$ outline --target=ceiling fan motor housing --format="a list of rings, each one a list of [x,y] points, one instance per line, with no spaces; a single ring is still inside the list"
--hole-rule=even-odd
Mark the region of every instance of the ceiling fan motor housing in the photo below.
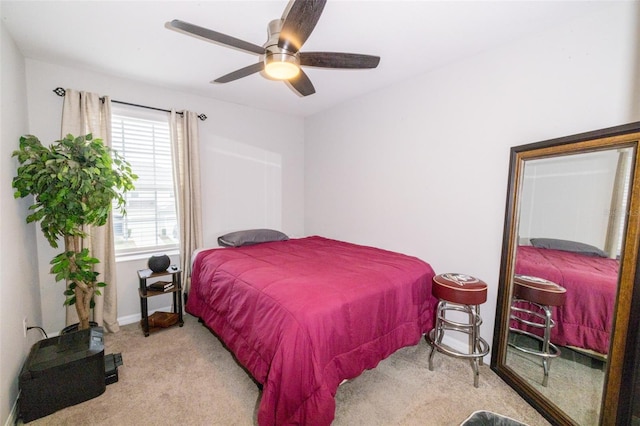
[[[291,52],[278,46],[278,42],[283,21],[281,19],[271,20],[268,26],[268,40],[264,45],[265,49],[264,62],[266,73],[269,77],[281,80],[286,80],[294,77],[300,72],[300,60],[297,52]]]
[[[267,29],[267,33],[268,39],[264,46],[267,50],[271,46],[277,45],[278,43],[281,30],[283,22],[282,19],[276,19],[269,22]]]

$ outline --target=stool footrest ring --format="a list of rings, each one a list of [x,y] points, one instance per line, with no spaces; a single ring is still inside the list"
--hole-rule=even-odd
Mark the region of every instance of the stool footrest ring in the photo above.
[[[521,352],[536,356],[541,358],[543,367],[543,378],[542,385],[547,388],[548,384],[550,364],[550,360],[561,355],[561,351],[557,346],[546,339],[528,331],[511,328],[509,328],[510,332],[525,335],[537,340],[542,343],[544,350],[539,350],[531,349],[520,346],[510,342],[508,345]]]
[[[478,337],[479,351],[470,353],[464,353],[457,350],[436,342],[435,335],[436,330],[434,329],[428,333],[428,338],[429,344],[436,348],[438,351],[454,357],[470,359],[484,358],[489,352],[489,345],[483,337]],[[455,331],[461,331],[460,329]]]
[[[561,355],[561,351],[554,343],[548,342],[550,352],[546,353],[542,351],[531,349],[516,345],[515,343],[508,343],[509,346],[522,352],[538,356],[544,358],[555,358]],[[509,331],[527,336],[535,339],[544,344],[544,339],[536,334],[522,330],[513,328],[509,328]]]

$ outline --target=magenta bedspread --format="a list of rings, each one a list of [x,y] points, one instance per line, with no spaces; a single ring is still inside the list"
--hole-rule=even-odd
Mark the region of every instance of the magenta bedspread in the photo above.
[[[604,354],[608,353],[610,334],[613,321],[617,288],[619,262],[615,259],[587,256],[570,252],[526,246],[519,246],[517,252],[515,270],[517,274],[541,277],[565,287],[567,291],[565,305],[554,310],[554,318],[557,323],[551,334],[551,341],[560,345],[569,345],[591,350]]]
[[[436,300],[431,295],[431,284],[434,272],[428,264],[416,258],[383,250],[317,237],[307,237],[238,248],[213,249],[201,252],[195,260],[190,291],[186,308],[188,312],[201,318],[225,343],[263,388],[258,414],[258,424],[263,425],[305,424],[310,425],[329,425],[334,418],[335,404],[334,397],[341,380],[355,377],[365,370],[372,368],[399,348],[418,343],[422,334],[432,328]]]

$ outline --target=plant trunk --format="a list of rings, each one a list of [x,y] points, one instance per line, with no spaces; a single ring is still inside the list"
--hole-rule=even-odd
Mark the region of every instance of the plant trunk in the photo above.
[[[81,330],[89,328],[90,303],[93,295],[93,288],[84,290],[78,286],[75,288],[76,304],[75,302],[76,310],[79,320],[79,325],[78,329]]]
[[[95,289],[91,286],[90,288],[85,282],[77,282],[74,291],[76,299],[75,306],[79,322],[78,330],[89,329],[90,304]],[[68,251],[78,252],[82,250],[82,245],[83,239],[78,236],[65,236],[65,249]],[[74,272],[76,269],[76,265],[74,264],[69,266]],[[67,287],[71,283],[67,282]]]

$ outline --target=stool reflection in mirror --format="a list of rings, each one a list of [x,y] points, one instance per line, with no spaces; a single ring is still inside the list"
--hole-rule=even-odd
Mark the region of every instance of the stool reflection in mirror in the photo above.
[[[559,356],[561,352],[559,348],[550,341],[551,329],[556,325],[552,317],[552,308],[564,305],[566,297],[566,289],[553,282],[541,278],[522,275],[514,275],[514,289],[510,314],[511,324],[508,331],[531,337],[540,343],[539,349],[530,348],[518,343],[510,342],[509,345],[515,349],[541,358],[544,372],[542,384],[545,388],[548,384],[550,360]],[[542,337],[534,331],[542,329]]]
[[[427,334],[427,340],[431,347],[429,358],[429,370],[433,371],[433,358],[436,351],[455,357],[469,359],[474,373],[474,386],[479,387],[479,367],[483,362],[483,357],[489,353],[489,345],[480,335],[480,328],[482,321],[480,314],[480,304],[487,301],[487,284],[480,280],[469,275],[454,273],[446,273],[433,277],[432,295],[440,300],[437,306],[435,327]],[[446,331],[455,331],[469,335],[469,350],[465,353],[445,345],[442,341]],[[447,319],[447,312],[457,312],[468,314],[468,322],[465,323],[458,319],[454,320],[451,315]]]

